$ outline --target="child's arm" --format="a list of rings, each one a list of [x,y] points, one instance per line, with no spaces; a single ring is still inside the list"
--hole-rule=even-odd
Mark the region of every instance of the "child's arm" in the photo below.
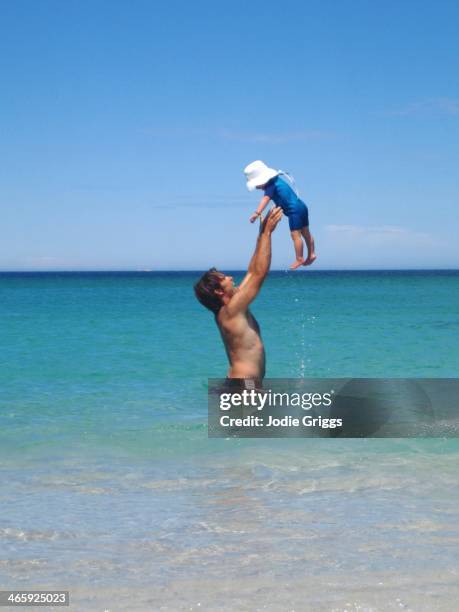
[[[252,223],[259,217],[265,208],[268,204],[270,200],[269,196],[263,196],[258,206],[256,211],[252,214],[249,220]]]

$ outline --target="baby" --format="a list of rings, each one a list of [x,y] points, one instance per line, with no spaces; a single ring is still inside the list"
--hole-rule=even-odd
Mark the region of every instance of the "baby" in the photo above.
[[[256,210],[250,217],[251,224],[257,219],[268,204],[271,199],[276,205],[281,207],[284,213],[289,219],[289,225],[295,250],[296,259],[289,268],[293,270],[311,264],[317,259],[314,250],[314,240],[309,230],[308,210],[306,205],[298,196],[287,181],[281,178],[282,172],[268,167],[261,161],[254,161],[243,170],[246,177],[248,190],[260,189],[265,192]],[[306,244],[308,253],[306,260],[303,256],[303,238]]]

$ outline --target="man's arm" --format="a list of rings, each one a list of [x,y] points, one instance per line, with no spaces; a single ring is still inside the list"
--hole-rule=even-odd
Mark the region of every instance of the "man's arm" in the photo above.
[[[271,262],[271,235],[282,217],[282,210],[279,206],[269,212],[263,223],[257,242],[254,254],[249,264],[248,271],[237,292],[226,306],[227,313],[231,316],[246,310],[249,305],[256,297],[269,270]]]

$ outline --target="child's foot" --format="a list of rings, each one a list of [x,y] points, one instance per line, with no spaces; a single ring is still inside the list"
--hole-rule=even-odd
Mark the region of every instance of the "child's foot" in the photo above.
[[[311,265],[316,259],[318,257],[314,254],[311,254],[304,262],[302,265],[305,266]]]
[[[303,265],[306,265],[306,260],[303,258],[299,260],[296,260],[290,267],[291,270],[294,270],[298,268]]]

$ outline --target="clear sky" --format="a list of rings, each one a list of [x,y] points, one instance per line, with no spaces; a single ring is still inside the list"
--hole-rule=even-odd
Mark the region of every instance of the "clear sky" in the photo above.
[[[318,259],[315,268],[386,268],[459,267],[459,1],[390,0],[206,1],[26,0],[0,0],[0,270],[88,269],[162,269],[245,268],[253,248],[256,231],[247,219],[258,203],[258,195],[246,191],[242,168],[256,158],[292,173],[310,210],[311,229],[316,237]],[[274,236],[273,268],[283,269],[294,257],[286,218]]]

